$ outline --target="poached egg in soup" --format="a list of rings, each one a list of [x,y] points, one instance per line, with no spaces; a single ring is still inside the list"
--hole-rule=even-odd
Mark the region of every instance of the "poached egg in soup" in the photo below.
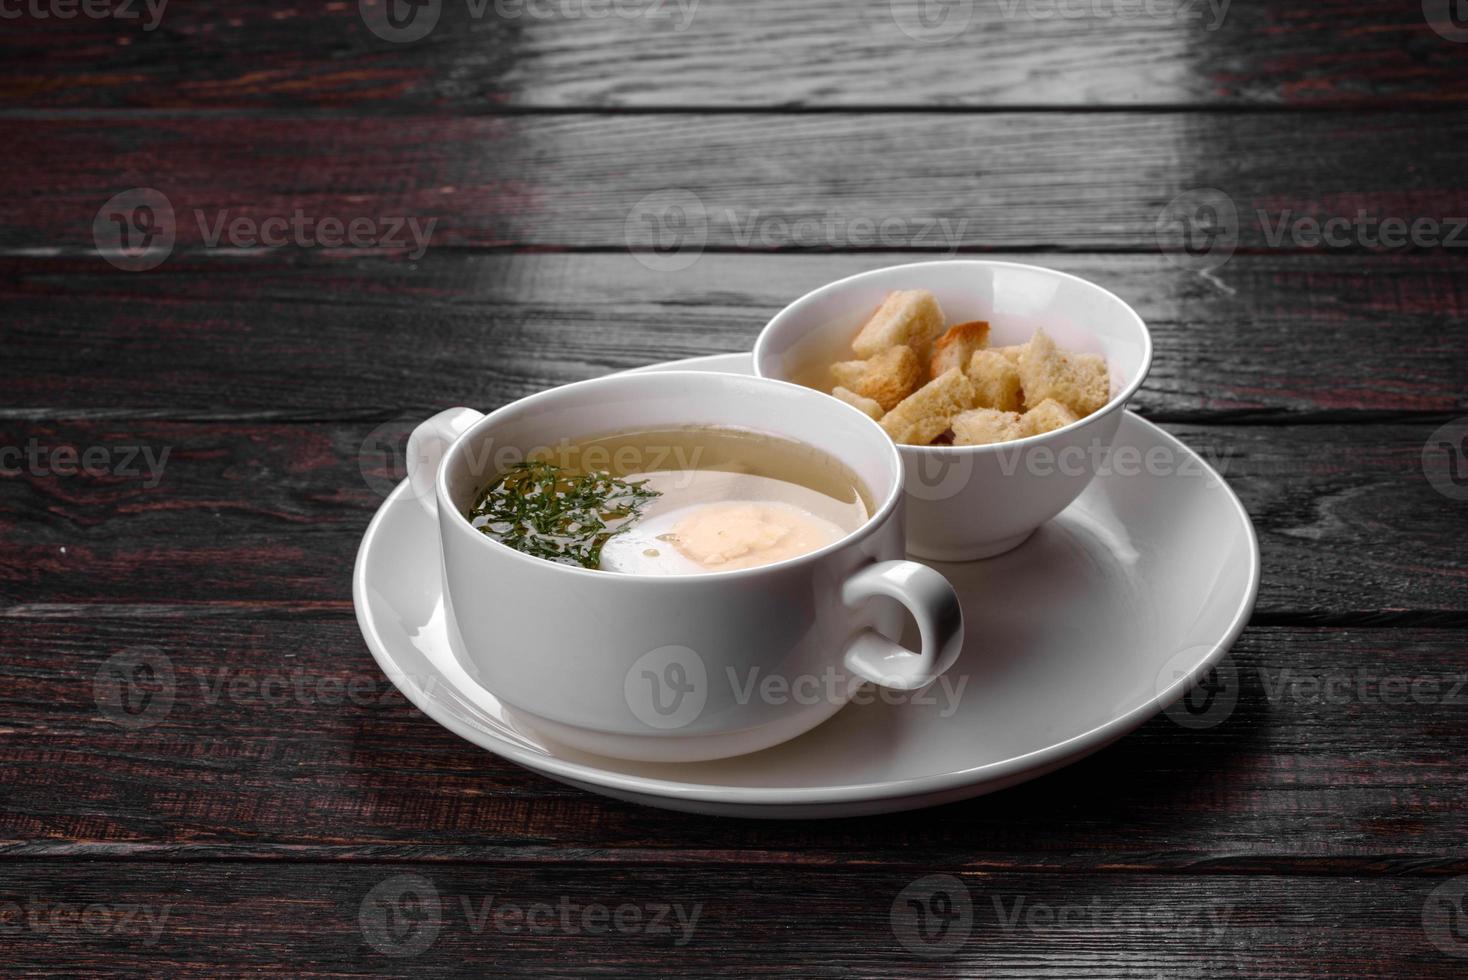
[[[562,444],[533,454],[529,463],[502,477],[480,494],[468,517],[483,533],[527,553],[588,568],[639,575],[686,575],[754,568],[797,557],[831,545],[867,522],[872,510],[867,491],[844,464],[815,447],[766,433],[723,427],[692,427],[615,433]]]

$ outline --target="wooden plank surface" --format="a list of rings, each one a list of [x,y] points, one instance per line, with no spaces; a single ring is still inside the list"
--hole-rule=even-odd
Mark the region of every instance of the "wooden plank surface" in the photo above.
[[[458,403],[483,407],[554,385],[669,358],[748,350],[768,317],[801,294],[843,276],[913,259],[906,253],[776,256],[709,253],[678,275],[652,270],[628,253],[483,255],[443,252],[414,263],[369,259],[333,260],[307,253],[174,260],[148,273],[124,273],[96,259],[0,259],[1,340],[11,357],[4,411],[16,418],[101,412],[182,417],[388,418]],[[1205,278],[1161,256],[998,254],[992,258],[1034,262],[1092,279],[1131,303],[1149,325],[1155,344],[1154,367],[1132,407],[1150,418],[1177,421],[1376,420],[1436,415],[1468,409],[1462,366],[1468,362],[1468,279],[1457,256],[1237,256]]]
[[[859,251],[987,249],[1180,251],[1185,228],[1220,261],[1228,248],[1302,253],[1322,250],[1319,237],[1295,233],[1298,220],[1339,221],[1327,251],[1406,251],[1412,225],[1423,220],[1415,248],[1459,254],[1468,241],[1468,182],[1458,149],[1468,137],[1468,111],[1354,114],[1109,113],[881,114],[590,114],[463,118],[159,116],[140,122],[123,116],[81,114],[7,121],[8,159],[0,202],[0,251],[41,255],[96,252],[93,220],[120,236],[107,205],[113,195],[139,187],[160,191],[174,217],[127,232],[130,242],[155,242],[150,230],[172,227],[177,250],[242,248],[257,255],[261,239],[303,247],[345,240],[345,226],[364,221],[357,242],[416,258],[430,248],[494,246],[663,249],[691,262],[705,248],[759,251]],[[1399,249],[1380,245],[1385,219],[1401,222]],[[1199,191],[1211,187],[1228,198],[1207,216]],[[124,228],[139,220],[132,202],[121,211]],[[911,147],[922,147],[920,176],[913,176]],[[1231,206],[1239,218],[1215,217]]]
[[[89,864],[38,862],[0,867],[0,889],[19,898],[16,934],[6,937],[8,967],[49,971],[59,955],[80,966],[193,976],[279,971],[295,975],[645,975],[658,963],[682,976],[939,977],[1051,975],[1069,977],[1259,975],[1273,977],[1460,977],[1451,934],[1432,942],[1422,927],[1426,915],[1435,925],[1449,916],[1433,878],[1178,877],[1088,874],[1044,877],[966,874],[933,881],[942,865],[920,871],[667,868],[626,871],[581,867],[441,867],[214,864]]]
[[[0,479],[0,600],[12,614],[40,606],[80,603],[257,604],[347,607],[347,580],[361,535],[380,500],[402,475],[402,445],[413,419],[380,423],[203,423],[144,420],[0,422],[0,445],[12,446],[8,476]],[[1270,616],[1345,617],[1414,611],[1456,620],[1468,609],[1468,558],[1450,528],[1461,527],[1461,506],[1431,487],[1423,471],[1422,451],[1436,424],[1361,426],[1169,426],[1172,431],[1223,472],[1249,511],[1259,536],[1266,571],[1256,612]],[[80,471],[90,450],[92,474]]]
[[[157,18],[139,1],[131,18],[12,18],[0,40],[0,105],[24,107],[340,108],[368,112],[485,112],[511,107],[1045,106],[1169,104],[1220,106],[1361,106],[1462,103],[1468,98],[1468,75],[1456,44],[1430,27],[1433,20],[1451,32],[1445,3],[1434,19],[1418,4],[1329,0],[1304,6],[1276,0],[1096,0],[1086,3],[1039,0],[964,0],[925,9],[917,0],[816,0],[808,3],[628,0],[615,5],[586,0],[434,1],[432,29],[418,40],[395,42],[372,33],[366,21],[383,7],[352,2],[252,4],[231,0],[208,5],[168,4]],[[415,36],[414,24],[388,38]]]
[[[1457,804],[1468,787],[1468,673],[1461,629],[1248,629],[1230,658],[1226,682],[1239,695],[1235,708],[1215,725],[1192,729],[1162,715],[1102,754],[1025,787],[924,814],[822,822],[733,820],[668,813],[596,797],[528,773],[454,736],[410,706],[378,671],[350,617],[143,616],[6,621],[0,667],[0,705],[9,732],[0,746],[0,853],[11,858],[214,858],[455,861],[486,858],[523,863],[914,866],[928,861],[952,868],[1073,873],[1097,868],[1197,873],[1468,873],[1468,814]],[[127,651],[146,656],[155,673],[124,701],[104,684]]]
[[[0,102],[8,152],[0,189],[0,347],[6,354],[0,456],[0,959],[9,973],[635,975],[848,976],[1461,976],[1468,742],[1468,583],[1462,506],[1428,485],[1421,451],[1434,430],[1465,411],[1468,67],[1445,3],[1067,0],[641,3],[428,0],[439,22],[419,41],[374,35],[382,3],[222,4],[63,17],[59,0],[0,11]],[[770,313],[813,286],[861,269],[961,252],[1037,261],[1099,281],[1138,307],[1157,339],[1156,364],[1136,404],[1219,465],[1256,521],[1265,567],[1257,614],[1228,661],[1240,700],[1224,722],[1194,731],[1161,716],[1097,756],[1019,789],[918,814],[807,823],[702,819],[615,802],[537,777],[460,740],[410,707],[373,665],[351,617],[348,576],[365,523],[398,477],[408,425],[449,403],[489,408],[546,386],[678,356],[744,350]],[[165,660],[171,701],[152,724],[124,725],[98,688],[113,654],[144,649]],[[496,929],[492,914],[537,906],[697,912],[691,930]],[[96,254],[133,221],[160,216],[177,239],[158,269],[123,273]],[[949,949],[924,944],[935,875],[973,914]],[[280,249],[212,233],[299,215]],[[321,221],[368,223],[362,247],[323,247]],[[171,210],[143,213],[108,201],[131,188],[156,188]],[[1381,219],[1436,224],[1401,245],[1381,242]],[[1321,246],[1296,219],[1346,219],[1340,242]]]

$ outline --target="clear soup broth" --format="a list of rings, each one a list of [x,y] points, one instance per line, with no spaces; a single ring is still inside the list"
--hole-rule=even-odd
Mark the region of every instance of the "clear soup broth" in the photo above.
[[[830,455],[802,443],[757,431],[720,427],[687,427],[612,433],[564,443],[532,454],[527,461],[501,474],[479,493],[466,516],[482,533],[530,555],[586,568],[643,575],[681,575],[746,569],[782,561],[823,548],[861,527],[873,513],[869,493],[850,469]]]

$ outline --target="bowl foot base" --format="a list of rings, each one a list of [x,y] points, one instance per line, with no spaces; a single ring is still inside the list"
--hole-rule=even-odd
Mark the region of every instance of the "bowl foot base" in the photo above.
[[[932,561],[951,562],[959,562],[977,560],[999,556],[1016,548],[1022,544],[1033,534],[1035,528],[1020,534],[1009,537],[981,543],[960,549],[927,549],[909,544],[908,551],[912,556]]]

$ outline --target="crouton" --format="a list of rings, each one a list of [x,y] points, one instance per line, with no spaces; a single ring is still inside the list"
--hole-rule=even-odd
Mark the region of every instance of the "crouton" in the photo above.
[[[992,349],[1006,358],[1010,363],[1018,365],[1019,357],[1025,346],[1024,344],[997,347]]]
[[[1065,405],[1053,399],[1047,398],[1024,413],[1020,421],[1023,436],[1030,436],[1052,431],[1076,421],[1079,417]]]
[[[844,387],[838,385],[830,392],[833,396],[856,408],[875,420],[879,420],[885,413],[880,403],[874,399],[860,395]]]
[[[1004,442],[1021,438],[1025,435],[1022,428],[1022,416],[1016,412],[995,410],[990,408],[979,408],[958,414],[952,418],[951,425],[954,436],[954,445],[983,445]]]
[[[1053,340],[1041,330],[1037,330],[1020,355],[1018,367],[1027,406],[1036,406],[1047,399],[1052,399],[1066,406],[1079,416],[1084,417],[1104,406],[1110,397],[1109,378],[1104,358],[1094,354],[1069,354],[1057,348]]]
[[[921,384],[923,378],[921,362],[911,348],[904,346],[887,348],[868,360],[839,362],[832,365],[831,372],[837,384],[865,398],[873,399],[886,411],[894,407]]]
[[[869,358],[889,348],[900,345],[911,347],[926,359],[927,350],[932,341],[944,328],[944,316],[933,294],[925,290],[904,290],[890,293],[861,329],[851,344],[858,357]]]
[[[926,445],[948,430],[950,420],[959,413],[974,407],[978,393],[972,381],[960,370],[955,368],[934,379],[910,395],[882,418],[879,422],[895,442],[912,445]]]
[[[1093,353],[1068,354],[1074,373],[1080,379],[1084,397],[1071,406],[1078,416],[1083,417],[1103,408],[1111,399],[1110,373],[1104,355]]]
[[[975,351],[968,363],[966,372],[978,389],[978,407],[1008,412],[1019,412],[1023,410],[1024,398],[1019,371],[1001,352],[986,349]]]
[[[972,321],[951,327],[934,342],[930,366],[930,377],[937,377],[952,368],[964,368],[969,362],[971,355],[976,351],[986,347],[989,333],[989,324],[985,321]]]

